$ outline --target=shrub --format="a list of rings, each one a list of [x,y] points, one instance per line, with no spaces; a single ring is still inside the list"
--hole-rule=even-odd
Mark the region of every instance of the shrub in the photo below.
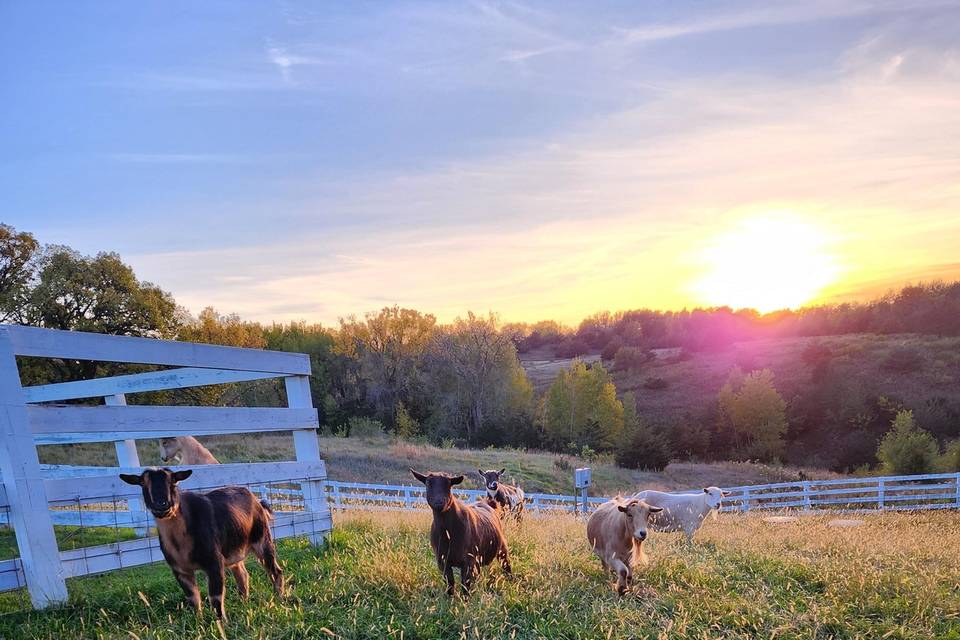
[[[892,424],[892,428],[883,436],[876,454],[884,472],[895,474],[920,474],[932,472],[937,462],[939,451],[937,443],[933,436],[915,424],[912,412],[908,410],[898,412]]]
[[[904,374],[909,373],[913,373],[921,370],[923,366],[923,357],[918,351],[909,347],[903,346],[894,349],[888,354],[881,365],[883,369],[891,372]]]
[[[397,436],[403,439],[410,439],[417,435],[419,431],[419,423],[411,416],[402,402],[398,402],[396,412],[396,426],[395,431]]]
[[[377,420],[362,416],[352,416],[348,422],[348,432],[350,437],[367,438],[375,438],[384,435],[383,425]]]
[[[786,404],[774,386],[772,371],[765,369],[744,375],[738,368],[734,367],[718,396],[718,404],[723,428],[732,434],[735,447],[741,457],[754,458],[769,461],[777,458],[782,454],[784,445],[783,436],[787,429]]]
[[[948,473],[960,472],[960,438],[947,443],[944,452],[938,459],[938,471]]]
[[[591,349],[585,340],[576,337],[572,337],[564,340],[555,347],[554,352],[557,357],[562,358],[574,358],[588,353]]]
[[[569,459],[564,456],[557,456],[553,461],[554,466],[561,471],[567,472],[573,470],[573,465]]]
[[[652,359],[652,353],[648,350],[641,349],[637,347],[626,346],[620,348],[616,353],[614,359],[614,369],[630,371],[635,371],[640,369],[642,365]]]
[[[641,424],[628,435],[621,446],[617,449],[615,454],[617,464],[625,468],[661,471],[669,464],[671,455],[670,445],[665,437],[648,426]]]
[[[711,436],[709,431],[692,421],[685,420],[675,425],[671,431],[673,451],[678,458],[687,459],[704,456],[709,452],[711,443]]]
[[[643,387],[650,390],[660,390],[664,389],[668,387],[668,382],[664,378],[660,377],[647,377],[643,384]]]
[[[623,346],[623,341],[619,336],[615,336],[604,346],[601,352],[601,358],[608,361],[613,360],[617,352]]]

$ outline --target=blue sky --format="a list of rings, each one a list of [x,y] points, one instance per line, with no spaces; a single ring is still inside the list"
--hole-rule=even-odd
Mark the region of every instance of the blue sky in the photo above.
[[[588,3],[6,2],[0,5],[0,56],[4,91],[0,123],[0,220],[84,252],[117,251],[146,279],[159,283],[194,312],[208,304],[258,320],[323,320],[395,303],[436,312],[443,320],[469,310],[499,310],[507,320],[554,317],[570,322],[597,309],[685,306],[704,302],[695,285],[712,242],[748,217],[785,216],[816,228],[840,275],[820,292],[823,299],[873,293],[902,280],[959,274],[956,248],[960,239],[960,3],[859,1],[853,2],[634,2]]]

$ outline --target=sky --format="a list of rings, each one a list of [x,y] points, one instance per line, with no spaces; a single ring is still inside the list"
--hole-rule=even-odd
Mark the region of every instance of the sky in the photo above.
[[[88,254],[116,250],[143,279],[159,284],[194,313],[208,305],[258,321],[323,321],[397,304],[435,313],[443,322],[468,311],[498,311],[505,320],[557,319],[571,324],[598,310],[728,305],[772,308],[873,297],[909,281],[960,278],[960,2],[857,0],[842,2],[346,2],[58,2],[9,0],[0,4],[0,221]]]

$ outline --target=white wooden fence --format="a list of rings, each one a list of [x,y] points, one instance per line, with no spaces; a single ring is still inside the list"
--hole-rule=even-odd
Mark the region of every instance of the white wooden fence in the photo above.
[[[870,477],[831,480],[809,480],[725,488],[732,495],[724,500],[723,512],[784,509],[851,511],[886,510],[960,509],[960,473],[902,476]],[[331,507],[335,509],[404,509],[426,507],[423,486],[352,483],[329,481],[326,486]],[[582,508],[577,496],[536,493],[527,493],[527,508],[536,511],[572,511]],[[468,500],[484,495],[484,490],[457,489],[456,494]],[[592,507],[607,501],[608,497],[589,497],[586,502]],[[687,491],[698,494],[702,487]]]
[[[66,551],[59,550],[54,525],[131,527],[146,535],[150,521],[141,500],[140,489],[121,482],[116,473],[142,471],[134,440],[183,435],[229,434],[272,431],[293,431],[296,461],[215,465],[194,468],[194,474],[183,483],[184,488],[201,490],[230,484],[257,485],[262,493],[277,485],[287,488],[299,487],[296,500],[288,500],[277,512],[273,533],[279,538],[303,534],[318,544],[332,526],[324,488],[326,473],[316,434],[318,419],[312,404],[309,385],[310,365],[308,355],[5,325],[0,327],[0,470],[4,479],[0,492],[0,511],[15,531],[20,557],[0,562],[0,591],[26,586],[35,608],[67,601],[66,579],[162,560],[156,537],[146,537]],[[181,406],[126,406],[126,394],[265,379],[284,378],[288,406],[284,408],[236,408]],[[176,367],[160,371],[22,388],[15,356],[132,363]],[[38,463],[37,444],[115,442],[119,467],[45,468]],[[101,406],[53,404],[80,398],[104,398]]]
[[[724,500],[723,512],[738,512],[784,509],[850,511],[960,509],[960,473],[905,476],[872,477],[817,481],[813,480],[725,488],[732,495]],[[324,485],[329,507],[336,510],[398,510],[426,508],[424,486],[328,481]],[[55,524],[70,525],[135,527],[148,526],[152,522],[146,513],[131,511],[124,505],[82,505],[87,508],[75,508],[73,504],[52,512]],[[575,511],[583,509],[581,496],[527,492],[527,510],[535,512]],[[299,489],[275,485],[255,485],[250,487],[280,510],[297,509],[303,495]],[[41,472],[48,478],[111,474],[115,475],[123,470],[118,468],[41,465]],[[454,493],[463,500],[474,500],[483,496],[486,490],[457,488]],[[588,509],[607,501],[608,497],[587,497]],[[699,494],[701,488],[687,490]],[[6,522],[0,512],[0,525]]]

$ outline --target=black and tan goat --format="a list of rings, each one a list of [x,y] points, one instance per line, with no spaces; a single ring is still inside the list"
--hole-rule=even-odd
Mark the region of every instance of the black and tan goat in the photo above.
[[[468,593],[480,567],[490,563],[496,558],[500,560],[505,573],[511,573],[507,544],[496,509],[483,501],[466,505],[452,495],[451,487],[462,482],[463,476],[451,476],[441,473],[423,474],[410,469],[414,476],[425,485],[427,501],[433,512],[430,540],[439,570],[447,580],[447,594],[452,596],[455,590],[454,569],[460,569],[461,585],[464,594]]]
[[[283,595],[284,585],[282,571],[277,562],[275,548],[269,526],[273,516],[269,506],[258,499],[245,487],[229,486],[202,494],[178,489],[177,483],[192,475],[192,470],[173,471],[164,469],[146,469],[141,475],[119,474],[124,483],[141,486],[145,504],[155,517],[162,552],[191,605],[198,611],[202,605],[194,572],[201,570],[207,574],[210,604],[219,618],[224,618],[225,569],[229,569],[235,577],[240,595],[245,599],[249,591],[249,577],[243,561],[252,551],[264,567],[278,595]]]
[[[507,484],[499,480],[506,470],[505,468],[498,471],[494,470],[485,471],[478,469],[478,473],[482,478],[488,497],[497,502],[502,509],[500,513],[504,516],[509,513],[513,513],[518,523],[522,521],[525,498],[525,494],[520,487]]]

